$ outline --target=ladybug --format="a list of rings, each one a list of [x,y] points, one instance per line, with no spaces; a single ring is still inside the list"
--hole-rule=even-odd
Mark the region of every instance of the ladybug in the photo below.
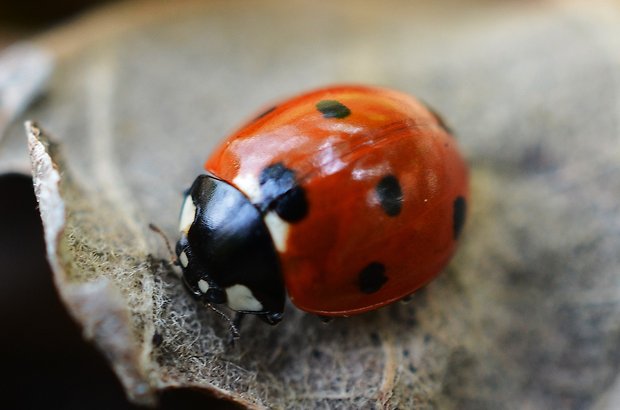
[[[276,105],[262,113],[223,141],[205,164],[206,173],[198,176],[184,197],[180,218],[180,238],[176,244],[176,253],[185,285],[194,296],[210,306],[224,304],[237,313],[235,323],[239,323],[244,314],[255,314],[271,325],[282,320],[287,292],[294,306],[322,317],[349,316],[376,309],[407,297],[433,279],[453,255],[464,224],[469,192],[468,169],[449,130],[438,115],[411,96],[389,89],[355,85],[344,85],[323,88],[300,95]]]

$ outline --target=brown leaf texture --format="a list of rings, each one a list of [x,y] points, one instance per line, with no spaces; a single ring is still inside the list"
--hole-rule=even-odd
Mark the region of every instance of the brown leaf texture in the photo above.
[[[620,285],[618,278],[620,231],[618,227],[620,63],[616,56],[619,34],[616,13],[554,5],[452,5],[448,10],[425,9],[415,2],[393,0],[384,2],[265,2],[258,8],[250,2],[213,2],[171,19],[104,39],[59,64],[45,101],[27,112],[57,137],[30,122],[27,127],[35,188],[44,225],[49,257],[60,294],[87,337],[103,351],[134,402],[154,403],[159,389],[193,387],[252,408],[556,408],[613,407],[620,361]],[[168,257],[161,239],[147,228],[156,223],[174,241],[181,196],[218,140],[270,102],[308,88],[336,82],[358,82],[385,85],[418,95],[439,111],[449,123],[472,166],[472,207],[459,251],[447,270],[409,302],[327,324],[288,305],[283,322],[274,328],[249,318],[234,349],[226,345],[227,324],[191,299],[165,261]],[[16,138],[18,130],[13,126],[6,139]]]

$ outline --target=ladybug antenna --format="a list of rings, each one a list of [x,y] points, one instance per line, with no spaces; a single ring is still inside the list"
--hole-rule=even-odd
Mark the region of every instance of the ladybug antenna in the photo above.
[[[163,240],[170,255],[170,258],[169,263],[173,265],[178,265],[178,261],[176,256],[172,249],[172,248],[168,239],[164,232],[158,227],[152,223],[149,223],[149,228],[154,232],[160,235],[160,236]]]
[[[215,312],[219,315],[228,323],[230,331],[231,337],[231,343],[234,343],[234,341],[240,338],[240,334],[237,325],[225,314],[210,303],[205,303],[207,307],[214,311]]]

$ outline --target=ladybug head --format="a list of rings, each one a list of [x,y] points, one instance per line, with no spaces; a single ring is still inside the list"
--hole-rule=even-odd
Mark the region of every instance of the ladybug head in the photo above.
[[[176,245],[176,255],[183,272],[183,281],[192,295],[206,303],[213,304],[225,304],[236,312],[256,314],[271,325],[280,321],[283,313],[285,293],[278,257],[268,230],[259,211],[244,194],[230,184],[209,175],[199,175],[186,193],[180,217],[180,230],[181,236]]]

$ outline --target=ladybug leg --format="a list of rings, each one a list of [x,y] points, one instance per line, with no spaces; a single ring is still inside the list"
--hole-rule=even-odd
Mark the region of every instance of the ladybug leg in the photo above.
[[[242,321],[245,316],[246,315],[237,311],[231,323],[231,331],[228,338],[228,344],[231,348],[235,346],[236,340],[240,338],[240,329]]]
[[[259,315],[260,318],[265,322],[271,325],[275,325],[279,323],[282,319],[283,313],[281,312],[267,312],[269,313]]]
[[[317,315],[317,316],[323,323],[327,324],[333,321],[334,317],[326,316]]]
[[[413,294],[411,294],[404,297],[400,300],[401,303],[406,304],[410,302],[413,298]]]
[[[230,333],[228,341],[229,345],[234,346],[235,339],[239,339],[240,335],[239,328],[242,318],[238,316],[243,316],[243,313],[237,313],[234,319],[231,320],[229,316],[228,316],[211,303],[204,301],[204,306],[210,309],[217,314],[229,324]]]
[[[233,327],[234,325],[238,332],[240,330],[243,318],[245,317],[245,314],[240,312],[236,312],[235,316],[233,319]]]

